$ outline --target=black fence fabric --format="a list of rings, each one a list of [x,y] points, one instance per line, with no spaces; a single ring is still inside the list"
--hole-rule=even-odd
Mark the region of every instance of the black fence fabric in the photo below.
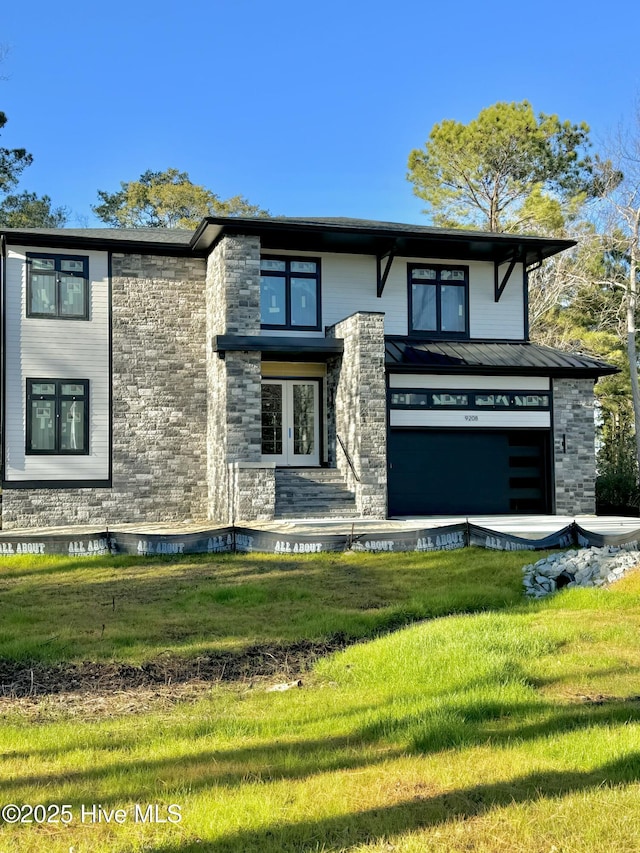
[[[575,522],[543,538],[525,538],[467,523],[412,530],[390,530],[341,534],[324,534],[304,535],[289,531],[284,532],[228,527],[193,533],[167,534],[102,531],[81,535],[53,535],[13,536],[9,533],[0,535],[0,559],[20,555],[63,555],[86,558],[111,554],[147,556],[172,556],[188,554],[250,553],[254,552],[291,555],[349,551],[378,553],[391,552],[425,552],[449,550],[472,546],[505,551],[528,550],[545,550],[570,547],[610,546],[637,549],[640,541],[640,530],[606,534],[591,532]]]
[[[640,539],[640,529],[629,531],[619,534],[600,534],[589,531],[574,522],[574,534],[576,544],[582,547],[595,547],[612,546],[623,547],[628,550],[637,550]]]
[[[545,550],[568,547],[575,544],[574,532],[575,522],[558,531],[543,538],[536,539],[519,537],[514,535],[498,532],[468,523],[469,537],[469,544],[490,549],[510,551],[521,550]]]

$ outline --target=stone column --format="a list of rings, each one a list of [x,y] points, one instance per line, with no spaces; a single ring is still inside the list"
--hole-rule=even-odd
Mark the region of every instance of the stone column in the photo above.
[[[363,517],[387,518],[387,445],[384,314],[371,312],[359,312],[337,323],[327,331],[327,336],[344,339],[344,351],[341,359],[333,359],[328,363],[327,380],[330,438],[330,459],[343,473],[350,489],[355,492],[357,509]]]
[[[555,473],[555,510],[557,514],[574,515],[595,513],[595,439],[593,379],[553,379],[553,430]]]
[[[207,300],[208,460],[207,469],[210,519],[229,524],[240,521],[265,520],[273,518],[275,506],[275,479],[273,466],[261,466],[261,352],[228,352],[220,354],[212,350],[212,340],[215,335],[232,334],[252,336],[260,334],[260,245],[258,237],[226,236],[217,245],[209,256],[207,270]]]

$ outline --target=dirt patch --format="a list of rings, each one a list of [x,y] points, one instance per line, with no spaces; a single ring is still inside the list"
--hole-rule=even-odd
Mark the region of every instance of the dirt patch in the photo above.
[[[323,642],[301,641],[287,645],[262,645],[250,647],[241,653],[214,653],[190,659],[169,655],[164,655],[138,666],[116,663],[100,663],[92,662],[51,664],[20,662],[0,660],[0,696],[14,699],[53,696],[59,694],[85,694],[98,695],[144,689],[194,684],[204,685],[206,690],[213,684],[223,682],[236,682],[251,683],[258,680],[281,678],[287,682],[309,670],[315,661],[350,644],[350,639],[339,636]]]

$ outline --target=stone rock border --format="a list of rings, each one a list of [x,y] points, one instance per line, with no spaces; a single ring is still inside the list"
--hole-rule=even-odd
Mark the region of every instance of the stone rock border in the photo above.
[[[532,598],[541,598],[565,587],[599,587],[620,579],[631,569],[640,564],[640,551],[613,546],[585,548],[552,554],[532,564],[525,565],[522,570],[525,593]]]

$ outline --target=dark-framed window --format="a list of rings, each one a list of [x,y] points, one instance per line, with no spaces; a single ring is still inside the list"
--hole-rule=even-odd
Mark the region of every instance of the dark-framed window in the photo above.
[[[320,258],[262,256],[261,261],[261,328],[274,329],[320,330]]]
[[[27,404],[26,421],[27,425],[26,446],[26,454],[55,455],[80,455],[89,453],[89,381],[85,379],[55,379],[33,378],[27,380]]]
[[[389,407],[396,409],[463,409],[486,410],[519,410],[523,409],[549,411],[551,406],[550,391],[539,391],[451,390],[395,389],[389,389]]]
[[[27,253],[27,317],[79,320],[89,320],[89,264],[88,257],[39,253]]]
[[[434,265],[408,264],[409,333],[446,338],[469,338],[468,282],[469,278],[468,267],[452,265]]]

